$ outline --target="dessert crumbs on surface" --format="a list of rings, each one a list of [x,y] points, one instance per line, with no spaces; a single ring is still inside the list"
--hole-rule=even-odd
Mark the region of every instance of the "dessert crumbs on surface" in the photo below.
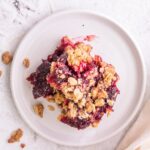
[[[51,105],[48,105],[48,110],[53,111],[55,110],[55,107]]]
[[[0,70],[0,78],[2,75],[2,70]]]
[[[13,58],[13,57],[9,51],[5,51],[2,55],[2,59],[1,57],[3,63],[7,65],[8,64],[10,64]]]
[[[23,65],[25,68],[29,68],[30,64],[30,62],[28,58],[25,58],[23,61]]]
[[[33,104],[33,109],[35,113],[36,114],[40,117],[43,118],[44,107],[43,104],[39,103],[38,103],[34,105]]]
[[[25,148],[26,145],[23,143],[21,143],[20,146],[22,149]]]
[[[8,140],[8,143],[11,143],[18,142],[23,135],[23,130],[19,128],[20,129],[18,129],[14,131],[13,132]]]

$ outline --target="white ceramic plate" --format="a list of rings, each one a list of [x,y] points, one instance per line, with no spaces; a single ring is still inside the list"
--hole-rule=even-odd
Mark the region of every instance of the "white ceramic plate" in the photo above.
[[[74,146],[83,146],[92,144],[103,141],[116,134],[124,128],[133,118],[139,107],[140,106],[145,88],[145,71],[141,55],[137,47],[131,38],[118,24],[104,16],[85,11],[65,11],[50,16],[39,23],[27,34],[20,44],[17,50],[13,61],[11,73],[11,87],[14,100],[17,107],[22,117],[32,129],[44,137],[50,140],[60,144]],[[41,63],[41,59],[46,58],[48,54],[52,52],[58,44],[59,41],[62,36],[67,35],[71,37],[77,37],[83,35],[87,35],[91,34],[97,35],[96,40],[92,44],[94,48],[93,53],[101,55],[104,60],[114,65],[120,77],[119,86],[121,93],[118,97],[114,108],[115,112],[111,114],[110,118],[104,117],[98,128],[89,128],[82,130],[75,129],[56,120],[59,113],[59,108],[55,112],[51,112],[46,109],[44,113],[44,118],[41,119],[35,115],[32,109],[32,105],[37,101],[41,101],[46,106],[47,102],[42,98],[35,100],[32,95],[32,86],[26,81],[26,77],[35,70],[37,66]],[[29,69],[25,69],[21,63],[26,56],[31,60],[31,65]]]

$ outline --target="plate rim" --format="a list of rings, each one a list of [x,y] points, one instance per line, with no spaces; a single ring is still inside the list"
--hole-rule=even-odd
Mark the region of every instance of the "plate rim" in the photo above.
[[[127,125],[129,125],[138,112],[143,101],[144,101],[144,97],[146,86],[146,82],[147,78],[146,69],[144,61],[143,56],[139,47],[137,43],[131,35],[126,29],[126,28],[121,25],[115,20],[102,13],[97,12],[89,10],[75,9],[70,9],[66,10],[62,10],[54,13],[43,19],[38,21],[25,35],[20,41],[16,50],[14,54],[14,57],[11,65],[10,76],[10,86],[13,99],[18,112],[23,120],[27,125],[28,127],[34,131],[39,135],[46,139],[51,141],[57,144],[60,144],[66,146],[70,146],[79,147],[88,146],[106,141],[107,140],[121,132]],[[103,18],[108,21],[115,25],[120,30],[127,35],[128,38],[132,43],[135,47],[135,49],[138,55],[140,63],[142,67],[141,66],[142,73],[141,71],[142,77],[142,86],[140,95],[139,100],[134,110],[130,116],[124,124],[120,126],[117,130],[113,132],[109,135],[102,139],[93,141],[93,142],[81,144],[78,145],[78,143],[76,144],[72,144],[63,142],[59,140],[57,140],[47,136],[37,129],[27,118],[21,110],[21,108],[20,108],[14,93],[13,86],[13,68],[15,67],[14,64],[16,57],[17,53],[23,42],[30,33],[33,30],[42,24],[42,23],[50,18],[52,18],[63,15],[67,14],[70,13],[81,13],[89,15],[92,15]]]

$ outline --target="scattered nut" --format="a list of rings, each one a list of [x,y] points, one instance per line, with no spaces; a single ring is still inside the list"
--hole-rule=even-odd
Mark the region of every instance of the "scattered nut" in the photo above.
[[[23,64],[25,68],[29,68],[30,64],[30,62],[28,58],[26,58],[23,60]]]
[[[3,53],[2,56],[2,61],[4,64],[8,64],[11,63],[11,62],[13,58],[9,51],[7,51]]]
[[[18,128],[20,129],[18,129],[13,132],[8,140],[8,143],[11,143],[18,142],[23,135],[23,133],[22,129]]]
[[[23,143],[21,143],[20,146],[22,149],[25,148],[26,145]]]
[[[48,105],[48,109],[51,111],[54,111],[55,109],[55,107],[51,105]]]
[[[39,103],[37,105],[36,103],[33,107],[34,112],[40,117],[42,118],[43,116],[44,108],[43,104]]]

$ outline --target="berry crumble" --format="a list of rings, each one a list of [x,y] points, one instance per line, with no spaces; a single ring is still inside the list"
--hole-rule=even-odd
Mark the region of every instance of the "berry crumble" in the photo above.
[[[60,121],[68,125],[79,129],[83,129],[89,126],[97,127],[103,116],[105,114],[109,115],[113,110],[113,106],[117,96],[119,94],[119,90],[116,85],[118,81],[119,77],[114,68],[111,64],[104,62],[100,56],[96,55],[93,57],[90,53],[92,49],[92,45],[86,44],[90,41],[94,39],[94,35],[89,35],[81,40],[75,40],[70,38],[66,36],[61,39],[61,43],[54,52],[54,53],[48,56],[47,59],[43,60],[41,64],[27,79],[33,86],[33,95],[35,99],[42,97],[46,98],[49,101],[53,101],[58,105],[61,110],[60,116],[58,117]]]

